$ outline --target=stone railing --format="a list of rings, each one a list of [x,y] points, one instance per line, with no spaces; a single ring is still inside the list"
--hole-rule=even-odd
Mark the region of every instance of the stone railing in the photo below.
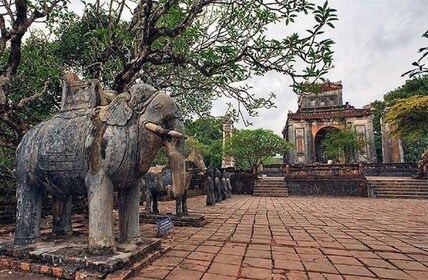
[[[362,163],[357,164],[285,164],[285,176],[295,176],[314,175],[318,176],[323,175],[358,175],[362,173],[363,167]]]
[[[414,175],[417,173],[418,167],[416,163],[361,163],[345,164],[288,164],[284,166],[285,175],[289,176],[316,175],[357,175],[362,174],[366,176],[405,176],[409,177]]]

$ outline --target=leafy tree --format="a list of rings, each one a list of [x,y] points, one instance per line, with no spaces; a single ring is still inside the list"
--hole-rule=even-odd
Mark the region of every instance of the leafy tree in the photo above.
[[[428,67],[425,66],[425,64],[422,64],[423,59],[427,57],[428,53],[428,46],[420,48],[418,52],[422,54],[420,58],[416,61],[411,64],[417,68],[415,68],[406,72],[402,74],[402,76],[406,76],[407,75],[412,78],[413,77],[419,75],[423,75],[427,73],[428,73]],[[422,36],[422,37],[427,38],[428,38],[428,29],[427,32],[426,30]]]
[[[223,157],[222,148],[223,131],[222,130],[223,122],[223,118],[199,118],[194,121],[189,120],[185,122],[185,127],[186,135],[193,137],[198,140],[201,146],[201,150],[204,156],[204,159],[207,165],[214,169],[221,167],[222,157]]]
[[[303,80],[316,79],[323,75],[331,65],[333,40],[323,38],[324,28],[333,27],[333,23],[337,18],[334,9],[328,7],[327,1],[323,6],[317,6],[307,1],[290,0],[286,1],[236,0],[217,1],[213,0],[186,1],[172,0],[157,1],[151,0],[139,2],[130,10],[124,1],[112,0],[108,2],[97,1],[93,4],[86,4],[86,11],[81,20],[75,20],[60,27],[58,31],[60,40],[66,48],[74,45],[81,46],[75,54],[70,53],[70,65],[74,62],[85,75],[102,79],[104,83],[119,92],[124,90],[137,79],[141,79],[159,88],[167,90],[188,108],[202,116],[211,110],[211,100],[223,96],[228,96],[237,100],[253,115],[258,108],[272,106],[272,95],[266,98],[252,95],[249,87],[240,83],[253,76],[260,76],[270,71],[277,71],[293,78],[295,88],[299,89]],[[315,26],[305,34],[293,33],[286,37],[277,39],[269,38],[266,33],[267,26],[280,23],[286,26],[291,25],[298,16],[306,14],[314,19]],[[127,15],[131,13],[131,20],[126,20]]]
[[[428,135],[428,95],[425,96],[416,95],[408,98],[396,100],[387,113],[385,119],[386,122],[392,125],[394,134],[407,139],[414,140],[424,136]]]
[[[98,0],[93,3],[86,3],[83,17],[67,13],[66,0],[28,1],[4,2],[5,11],[0,17],[0,149],[13,149],[32,125],[58,110],[59,80],[63,71],[71,70],[86,79],[95,78],[100,79],[104,87],[114,89],[120,94],[138,80],[142,80],[169,93],[183,105],[186,114],[208,115],[211,108],[211,101],[224,95],[233,98],[239,102],[237,116],[243,107],[253,116],[259,108],[273,106],[273,93],[263,97],[254,96],[244,81],[251,77],[261,76],[270,71],[276,71],[292,78],[294,89],[298,92],[302,87],[302,81],[320,79],[331,66],[333,41],[323,35],[326,28],[334,28],[333,23],[337,18],[335,11],[326,4],[317,6],[307,1],[294,0],[280,1],[244,0],[186,0],[104,1]],[[297,17],[306,15],[314,20],[313,28],[301,33],[292,33],[282,38],[272,38],[267,35],[267,27],[273,24],[292,25]],[[43,34],[35,34],[28,44],[23,42],[22,38],[34,21],[44,19],[54,34],[49,38],[43,38]],[[24,54],[28,60],[24,63]],[[28,52],[22,50],[27,46]]]
[[[417,95],[422,96],[428,96],[428,74],[423,76],[416,76],[411,79],[406,81],[405,84],[389,92],[384,95],[384,101],[376,101],[371,103],[373,110],[373,116],[374,114],[373,122],[375,134],[375,143],[378,156],[382,154],[382,146],[380,130],[380,120],[388,103],[390,106],[399,100],[401,100]],[[404,156],[405,162],[416,162],[420,157],[422,153],[426,148],[428,144],[428,135],[416,138],[414,137],[402,137]],[[396,136],[400,136],[397,133]]]
[[[45,21],[46,24],[51,24],[60,16],[62,11],[66,5],[67,1],[63,0],[31,1],[19,0],[14,1],[2,1],[2,12],[0,15],[0,108],[0,117],[2,128],[7,129],[13,134],[18,134],[18,138],[22,137],[29,128],[25,121],[15,114],[15,108],[20,100],[15,100],[10,96],[13,91],[13,84],[18,72],[18,67],[21,65],[23,52],[23,37],[35,21]],[[0,143],[2,147],[9,147],[14,145],[8,141],[4,142],[4,138]]]
[[[254,165],[258,165],[268,159],[278,154],[283,154],[289,150],[291,146],[291,144],[269,130],[259,129],[253,130],[237,130],[230,138],[226,140],[224,153],[234,157],[237,168],[250,168]]]
[[[367,141],[358,135],[353,126],[349,126],[342,129],[330,129],[326,134],[321,143],[322,146],[328,158],[336,162],[345,163],[349,163],[354,162],[359,149],[363,148],[367,143]]]
[[[54,49],[54,44],[50,43],[47,35],[41,32],[34,32],[23,44],[21,50],[21,65],[17,70],[14,78],[9,86],[10,92],[8,96],[9,101],[8,108],[4,113],[5,118],[0,118],[0,189],[2,188],[9,193],[14,184],[14,175],[12,171],[14,168],[15,149],[24,133],[33,125],[45,119],[57,111],[60,101],[61,88],[60,79],[61,67],[62,63],[61,59],[53,54]],[[5,57],[1,57],[0,64],[5,65]],[[13,119],[13,123],[9,122]]]

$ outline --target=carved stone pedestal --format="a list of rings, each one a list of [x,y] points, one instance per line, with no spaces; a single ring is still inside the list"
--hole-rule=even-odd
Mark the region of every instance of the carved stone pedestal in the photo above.
[[[161,214],[145,213],[140,213],[140,223],[154,223],[154,224],[159,220],[164,218],[169,217],[172,219],[174,226],[186,226],[201,227],[208,223],[207,222],[207,221],[203,215],[197,214],[193,214],[180,217],[175,216],[170,213],[164,214],[166,215]]]
[[[138,270],[147,265],[163,254],[167,249],[161,248],[161,239],[144,239],[142,243],[138,245],[128,244],[118,244],[116,253],[112,255],[102,256],[90,256],[87,250],[87,235],[73,236],[62,239],[51,240],[45,239],[41,242],[29,245],[14,245],[10,242],[0,244],[0,267],[4,267],[52,276],[57,278],[74,279],[101,279],[109,275],[126,275],[129,277],[134,271]]]

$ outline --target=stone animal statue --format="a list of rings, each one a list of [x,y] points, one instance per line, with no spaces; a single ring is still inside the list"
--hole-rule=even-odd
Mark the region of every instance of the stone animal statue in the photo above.
[[[158,206],[158,197],[167,194],[173,183],[171,179],[171,172],[169,168],[164,166],[155,166],[150,168],[148,172],[143,176],[142,185],[146,198],[146,204],[145,209],[146,213],[159,213]],[[187,189],[189,188],[193,173],[193,167],[187,169],[185,177],[185,190],[183,196],[176,199],[176,216],[188,215],[187,202]],[[207,169],[200,152],[196,149],[193,149],[185,159],[186,165],[194,166],[203,173]]]
[[[215,194],[214,187],[213,174],[213,170],[209,168],[208,168],[206,172],[206,182],[205,182],[207,193],[206,205],[211,205],[215,204]]]
[[[225,174],[226,180],[227,189],[226,196],[227,198],[231,198],[232,194],[232,188],[230,178],[230,173],[228,172],[226,172],[226,176]]]
[[[88,195],[89,213],[89,233],[88,244],[89,252],[96,255],[109,254],[115,252],[115,239],[113,229],[113,203],[114,191],[118,191],[119,219],[119,242],[134,243],[142,242],[139,224],[139,180],[149,170],[152,161],[160,148],[164,145],[168,155],[173,181],[171,192],[174,197],[181,197],[185,190],[185,174],[183,122],[179,108],[171,97],[156,90],[151,86],[144,84],[136,84],[126,92],[119,94],[107,105],[101,106],[102,93],[98,81],[81,82],[76,78],[69,78],[64,84],[61,112],[31,129],[23,138],[17,149],[16,155],[17,199],[17,217],[14,244],[20,245],[34,243],[40,239],[40,222],[42,199],[45,191],[52,194],[54,202],[53,232],[59,234],[71,232],[71,195]]]
[[[216,168],[214,181],[215,193],[215,198],[216,196],[215,202],[220,202],[222,200],[221,189],[221,180],[220,178],[221,174],[219,170],[217,169]]]
[[[226,173],[223,169],[223,171],[221,175],[221,196],[222,200],[226,200],[227,198],[227,188],[226,177]]]

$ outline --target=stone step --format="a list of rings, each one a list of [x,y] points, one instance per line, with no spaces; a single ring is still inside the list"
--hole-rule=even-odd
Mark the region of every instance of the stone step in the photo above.
[[[382,190],[395,190],[412,191],[428,191],[428,188],[420,187],[371,187],[371,189]]]
[[[282,189],[280,190],[254,190],[253,194],[254,193],[288,193],[288,190],[286,189]]]
[[[386,186],[392,185],[403,186],[423,186],[428,187],[428,182],[368,182],[368,185],[375,186],[373,185]]]
[[[374,192],[376,195],[381,194],[403,194],[408,195],[406,194],[413,195],[428,195],[428,192],[420,192],[416,191],[412,192],[401,191],[391,190],[384,190],[382,191],[374,190]]]
[[[253,194],[253,196],[257,196],[270,197],[288,197],[288,193],[284,194],[280,193],[262,193],[258,194],[260,193],[255,194],[257,193]]]
[[[276,181],[270,182],[266,181],[258,182],[256,180],[255,185],[283,185],[286,183],[283,181]]]
[[[284,184],[278,184],[276,185],[255,185],[255,187],[266,188],[284,188],[287,186]]]
[[[420,195],[406,194],[378,194],[377,193],[376,198],[409,198],[424,199],[428,199],[428,194],[424,195]]]

